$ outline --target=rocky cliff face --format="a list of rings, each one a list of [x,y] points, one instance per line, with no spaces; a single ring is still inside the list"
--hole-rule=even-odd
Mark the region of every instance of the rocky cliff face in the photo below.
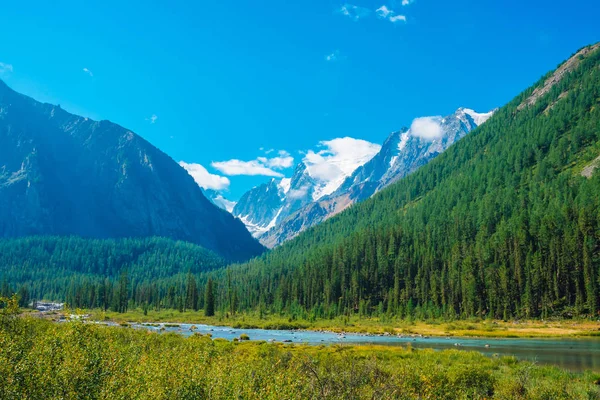
[[[321,222],[345,209],[355,203],[367,199],[382,189],[414,171],[434,158],[492,116],[493,112],[481,114],[469,109],[460,108],[453,114],[446,117],[431,117],[420,119],[410,129],[406,128],[392,134],[386,139],[379,152],[369,161],[355,170],[339,187],[335,192],[316,201],[310,202],[283,217],[269,231],[260,236],[260,241],[266,246],[272,248],[294,237],[304,230]]]
[[[274,179],[266,183],[252,189],[244,194],[237,203],[232,212],[245,223],[249,230],[253,235],[258,236],[272,227],[280,214],[285,198],[285,187]]]
[[[93,238],[162,236],[196,243],[232,260],[246,259],[262,252],[262,246],[252,238],[241,222],[211,203],[187,172],[168,156],[134,133],[108,121],[96,121],[70,114],[57,106],[41,103],[13,91],[0,80],[0,237],[12,237],[29,235],[76,235]]]

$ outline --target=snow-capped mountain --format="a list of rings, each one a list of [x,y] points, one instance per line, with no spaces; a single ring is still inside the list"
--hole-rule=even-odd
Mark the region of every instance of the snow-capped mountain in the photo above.
[[[294,237],[304,230],[342,211],[354,203],[368,198],[380,190],[414,171],[431,160],[492,116],[493,112],[479,113],[467,108],[460,108],[454,113],[446,117],[433,117],[417,118],[410,127],[391,134],[386,140],[377,154],[368,160],[356,163],[352,171],[345,173],[346,177],[335,176],[332,180],[322,181],[314,178],[309,167],[303,163],[298,166],[291,181],[291,187],[287,195],[281,197],[281,206],[277,212],[272,212],[276,217],[269,222],[257,236],[263,245],[272,248]],[[257,202],[257,207],[262,209],[261,202]]]
[[[232,210],[233,215],[241,219],[250,231],[255,237],[260,235],[275,226],[290,187],[290,179],[283,179],[279,181],[272,179],[269,182],[256,187],[250,190],[243,195]]]
[[[334,193],[344,181],[360,166],[369,160],[373,154],[372,150],[365,151],[351,152],[344,157],[339,157],[325,163],[320,158],[324,155],[315,153],[310,154],[300,163],[296,167],[291,177],[278,180],[274,179],[245,193],[233,209],[232,213],[246,224],[247,228],[254,236],[259,238],[266,232],[272,229],[288,217],[304,207]],[[376,146],[376,152],[380,146]]]

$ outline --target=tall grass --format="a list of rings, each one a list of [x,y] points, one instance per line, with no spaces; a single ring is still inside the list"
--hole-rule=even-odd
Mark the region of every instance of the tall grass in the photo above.
[[[259,342],[230,342],[197,335],[186,338],[173,334],[159,334],[122,327],[109,327],[83,322],[56,323],[28,318],[15,318],[5,306],[0,315],[0,398],[4,400],[23,399],[370,399],[600,399],[600,386],[593,384],[600,376],[591,373],[574,374],[552,367],[542,367],[510,358],[487,358],[476,352],[417,350],[397,348],[336,346],[297,346]]]

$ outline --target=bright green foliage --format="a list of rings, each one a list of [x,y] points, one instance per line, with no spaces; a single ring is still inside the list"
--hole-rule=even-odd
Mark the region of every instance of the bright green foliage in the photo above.
[[[239,291],[239,309],[257,309],[265,306],[276,312],[326,318],[344,314],[393,315],[407,318],[466,317],[474,316],[495,318],[597,315],[600,304],[600,172],[596,171],[591,178],[581,176],[582,169],[600,155],[600,54],[598,50],[583,58],[579,65],[533,105],[519,111],[518,107],[534,90],[530,88],[500,110],[488,121],[427,165],[368,200],[308,231],[289,243],[249,263],[231,268],[228,277]],[[221,273],[221,283],[227,278]]]
[[[4,400],[37,399],[312,399],[553,399],[600,399],[599,387],[592,383],[600,376],[592,374],[575,375],[550,367],[539,367],[510,358],[487,358],[475,352],[415,350],[395,348],[286,346],[275,344],[244,342],[234,343],[196,335],[187,339],[174,334],[161,334],[116,327],[106,327],[78,322],[59,324],[41,320],[11,319],[18,324],[0,323],[0,398]]]

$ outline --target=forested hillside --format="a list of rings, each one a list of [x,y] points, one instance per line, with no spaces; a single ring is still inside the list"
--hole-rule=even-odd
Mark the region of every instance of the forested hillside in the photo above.
[[[581,174],[600,154],[600,51],[596,45],[581,50],[555,72],[547,75],[500,110],[486,123],[426,166],[365,202],[306,232],[286,245],[247,264],[231,267],[226,277],[239,292],[240,308],[265,307],[287,313],[310,312],[317,318],[351,313],[432,316],[544,317],[554,315],[595,315],[599,310],[600,173]]]
[[[179,286],[190,283],[186,277],[215,269],[225,265],[225,261],[215,254],[196,245],[162,238],[101,240],[72,237],[31,237],[27,238],[0,240],[0,296],[6,296],[18,290],[23,307],[35,299],[62,300],[74,307],[110,307],[117,311],[125,310],[130,300],[137,300],[138,305],[150,302],[158,304],[160,299],[165,307],[177,308],[182,300]]]

